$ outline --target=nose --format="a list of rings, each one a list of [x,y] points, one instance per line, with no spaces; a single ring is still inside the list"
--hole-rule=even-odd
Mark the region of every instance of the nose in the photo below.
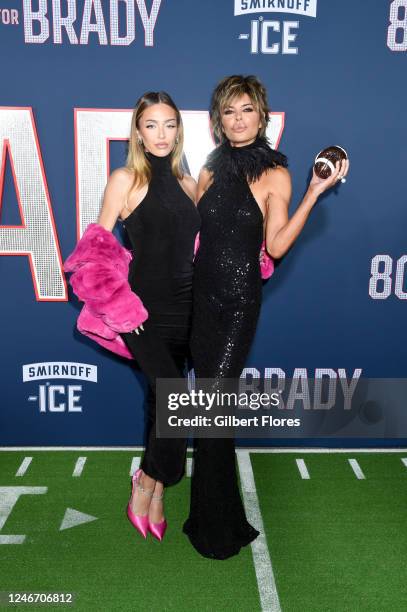
[[[164,138],[165,134],[164,130],[164,126],[163,125],[159,125],[159,138]]]

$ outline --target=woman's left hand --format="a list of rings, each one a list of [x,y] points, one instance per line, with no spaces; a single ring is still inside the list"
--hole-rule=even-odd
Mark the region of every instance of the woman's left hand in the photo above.
[[[313,176],[311,182],[310,180],[309,188],[317,197],[323,193],[324,191],[337,184],[341,179],[347,175],[349,168],[349,159],[344,159],[335,163],[335,169],[332,173],[328,178],[324,179],[319,178],[315,172],[315,167],[313,167]]]

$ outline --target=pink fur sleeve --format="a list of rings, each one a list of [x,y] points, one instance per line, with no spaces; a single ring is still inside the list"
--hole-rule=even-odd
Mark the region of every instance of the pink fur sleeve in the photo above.
[[[72,254],[67,258],[64,264],[64,271],[71,272],[70,283],[79,300],[84,301],[90,313],[101,318],[110,329],[116,332],[128,332],[136,328],[148,318],[148,313],[139,297],[132,291],[128,281],[128,269],[129,263],[132,258],[131,252],[124,248],[110,231],[97,224],[90,224],[85,231]]]

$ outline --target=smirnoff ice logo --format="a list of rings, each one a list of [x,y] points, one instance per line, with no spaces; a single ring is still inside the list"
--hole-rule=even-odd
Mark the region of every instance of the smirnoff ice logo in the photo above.
[[[261,14],[258,18],[252,19],[249,28],[250,32],[241,33],[238,38],[250,41],[250,53],[255,54],[274,54],[290,55],[299,53],[298,47],[294,45],[300,24],[298,20],[265,19]],[[317,8],[317,0],[234,0],[234,16],[262,13],[289,13],[301,16],[316,18]]]
[[[41,362],[22,365],[22,379],[24,383],[32,383],[28,400],[36,409],[40,413],[83,412],[82,397],[83,385],[72,381],[97,383],[98,379],[97,372],[97,366],[91,364],[72,362]]]

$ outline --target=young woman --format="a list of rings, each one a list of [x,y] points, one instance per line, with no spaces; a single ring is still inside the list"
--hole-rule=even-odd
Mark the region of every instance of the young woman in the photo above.
[[[179,481],[184,472],[187,439],[156,438],[155,429],[156,399],[155,392],[156,378],[182,378],[188,354],[192,304],[192,277],[195,240],[201,222],[195,205],[196,182],[182,170],[183,130],[181,114],[166,92],[148,92],[137,101],[132,117],[127,166],[113,170],[107,183],[98,223],[87,228],[82,239],[96,264],[100,284],[94,283],[93,299],[84,305],[91,309],[98,308],[100,319],[83,319],[83,328],[98,341],[104,335],[104,346],[114,342],[117,349],[122,338],[122,348],[115,351],[127,356],[123,348],[128,350],[147,378],[149,384],[147,441],[140,467],[132,477],[132,495],[127,508],[128,518],[145,538],[149,530],[159,541],[163,538],[167,524],[163,511],[163,488]],[[111,267],[101,268],[101,260],[113,257],[117,251],[111,232],[118,219],[122,221],[132,246],[132,257],[128,267],[128,280],[117,276],[125,262],[118,258]],[[82,295],[89,298],[90,273],[77,281],[77,287],[83,288]],[[87,260],[83,255],[70,263],[69,270],[76,264]],[[111,295],[100,304],[102,297],[112,286]],[[107,331],[96,326],[101,320],[108,325]],[[111,335],[119,331],[119,339]]]
[[[212,97],[210,115],[215,136],[220,144],[209,156],[198,180],[198,208],[201,218],[200,244],[195,261],[193,288],[194,294],[191,348],[196,378],[239,379],[255,333],[261,304],[262,285],[259,262],[259,252],[264,239],[268,255],[279,259],[286,253],[300,233],[319,195],[347,174],[349,162],[345,161],[327,179],[321,180],[314,173],[305,196],[292,217],[288,219],[288,208],[291,195],[291,181],[285,156],[271,148],[265,136],[269,113],[265,88],[255,76],[233,76],[224,78],[217,86]],[[223,439],[200,438],[196,440],[191,488],[190,514],[183,527],[192,544],[204,556],[223,560],[235,554],[260,534],[247,520],[239,492],[235,462],[235,443],[233,438]]]

